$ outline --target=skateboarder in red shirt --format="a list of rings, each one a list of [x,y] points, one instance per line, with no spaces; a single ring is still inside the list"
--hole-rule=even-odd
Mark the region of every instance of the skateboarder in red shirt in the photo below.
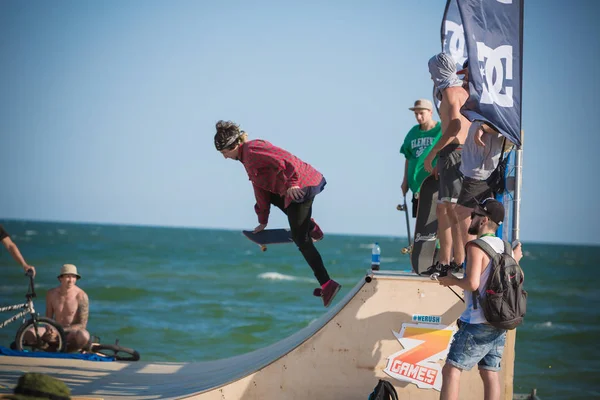
[[[256,200],[255,211],[258,217],[259,225],[254,229],[254,233],[260,232],[267,227],[271,203],[282,210],[288,217],[292,238],[312,270],[321,287],[314,290],[314,295],[322,297],[324,306],[328,307],[342,286],[330,278],[320,255],[313,242],[323,239],[323,232],[311,217],[314,197],[321,192],[326,184],[326,180],[320,172],[285,150],[275,146],[264,140],[247,140],[247,134],[231,121],[218,121],[216,125],[216,134],[214,138],[215,147],[226,158],[240,161],[244,166],[253,186]]]

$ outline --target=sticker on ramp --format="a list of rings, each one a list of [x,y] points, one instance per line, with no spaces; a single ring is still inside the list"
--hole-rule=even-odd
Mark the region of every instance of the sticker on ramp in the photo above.
[[[419,323],[442,324],[441,323],[441,316],[440,316],[414,314],[413,314],[412,318],[412,322]]]
[[[437,361],[446,359],[452,337],[456,330],[455,326],[412,324],[414,323],[403,323],[400,333],[393,332],[404,349],[389,356],[386,367],[384,370],[389,376],[398,380],[416,384],[420,389],[434,389],[440,392],[442,381],[442,367]]]

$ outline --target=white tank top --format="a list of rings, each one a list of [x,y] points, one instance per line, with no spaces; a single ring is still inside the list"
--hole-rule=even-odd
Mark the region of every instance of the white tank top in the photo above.
[[[459,319],[464,322],[471,324],[478,324],[487,323],[480,304],[477,305],[477,309],[473,309],[473,296],[471,291],[465,291],[465,302],[466,308]],[[504,245],[503,240],[495,236],[484,236],[480,238],[491,246],[496,252],[501,254],[504,250]],[[480,278],[479,293],[482,299],[486,296],[485,290],[485,285],[488,279],[491,270],[490,266],[492,261],[490,261],[485,269],[482,273]],[[465,267],[465,277],[469,272]]]

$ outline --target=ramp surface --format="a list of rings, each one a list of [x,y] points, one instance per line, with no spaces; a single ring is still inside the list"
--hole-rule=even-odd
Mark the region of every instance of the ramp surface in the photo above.
[[[465,305],[449,290],[426,278],[406,273],[378,271],[369,284],[362,278],[344,299],[318,320],[295,334],[275,344],[253,352],[222,360],[194,363],[100,363],[76,360],[34,359],[10,357],[0,357],[0,393],[9,393],[24,372],[38,372],[53,375],[68,384],[74,395],[106,399],[173,399],[180,398],[210,400],[237,399],[365,399],[380,379],[391,380],[403,399],[439,399],[439,392],[431,388],[420,388],[414,383],[397,380],[386,373],[388,359],[404,349],[396,335],[402,331],[403,324],[414,324],[413,317],[441,316],[441,325],[454,326]],[[501,374],[503,385],[502,399],[512,399],[514,352],[514,331],[510,331],[506,343]],[[483,399],[483,388],[477,369],[462,373],[460,399]],[[434,362],[443,366],[443,358]],[[433,325],[419,324],[426,327]]]

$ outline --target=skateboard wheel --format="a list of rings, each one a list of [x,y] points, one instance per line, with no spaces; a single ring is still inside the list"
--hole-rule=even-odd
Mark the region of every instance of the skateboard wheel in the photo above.
[[[409,249],[405,247],[406,248],[402,248],[401,253],[403,254],[407,254],[409,251]]]
[[[372,281],[372,277],[368,275],[365,277],[365,281],[368,283],[370,283]]]
[[[261,246],[261,251],[264,252],[268,249],[267,248],[266,246]]]

